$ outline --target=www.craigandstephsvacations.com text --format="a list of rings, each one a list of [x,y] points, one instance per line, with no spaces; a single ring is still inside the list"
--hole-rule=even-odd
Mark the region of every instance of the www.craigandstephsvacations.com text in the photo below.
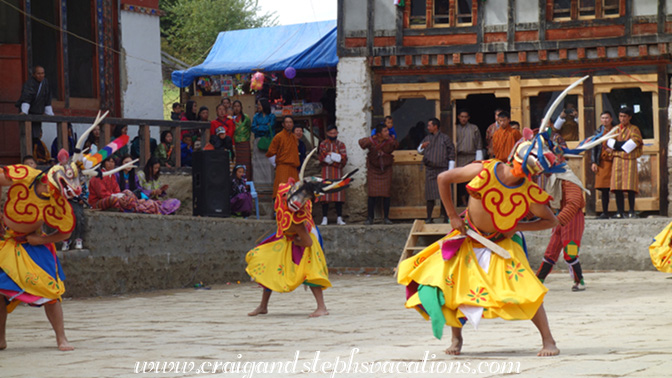
[[[416,360],[392,361],[363,361],[357,358],[359,348],[353,348],[347,357],[324,358],[319,351],[311,353],[296,351],[292,360],[271,362],[267,361],[244,361],[244,354],[236,354],[232,360],[226,361],[207,361],[203,362],[191,361],[136,361],[133,373],[142,374],[159,374],[163,373],[178,374],[211,374],[228,375],[244,378],[250,378],[262,376],[273,376],[302,373],[322,374],[326,377],[346,376],[350,374],[410,375],[435,374],[471,374],[475,375],[486,374],[511,374],[520,373],[521,369],[520,362],[488,361],[472,361],[468,360],[452,361],[436,361],[437,355],[426,351],[422,359]]]

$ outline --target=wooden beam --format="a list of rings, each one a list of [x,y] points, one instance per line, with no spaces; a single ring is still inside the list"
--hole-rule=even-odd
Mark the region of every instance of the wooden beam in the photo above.
[[[343,56],[344,44],[345,36],[344,19],[345,21],[344,4],[345,0],[337,0],[337,56]],[[182,99],[183,90],[181,87],[180,91],[181,97]]]
[[[658,90],[659,133],[660,159],[659,158],[660,198],[660,202],[659,207],[660,215],[668,216],[668,195],[669,191],[668,187],[669,183],[668,174],[669,170],[668,163],[669,125],[669,119],[668,108],[670,99],[668,90]],[[669,86],[667,66],[661,63],[658,67],[658,81],[657,83],[659,88],[668,88]]]
[[[173,168],[181,167],[181,127],[177,126],[170,129],[173,136],[173,154],[175,154],[175,165]]]
[[[441,123],[441,132],[442,132],[450,136],[453,135],[452,108],[450,92],[450,80],[444,79],[439,81],[439,93],[440,97],[439,101],[440,107],[440,114],[439,118]]]
[[[375,0],[367,0],[367,37],[366,35],[367,43],[367,52],[366,56],[372,56],[373,52],[374,32]]]
[[[664,0],[658,0],[657,9],[657,33],[660,34],[665,34],[666,14],[666,1]]]
[[[151,157],[150,140],[150,130],[148,125],[139,125],[140,149],[139,166],[141,170],[145,166],[147,162]]]
[[[515,14],[515,6],[516,0],[508,0],[508,8],[507,38],[507,50],[511,50],[511,46],[513,46],[515,42],[516,21]]]
[[[399,7],[395,7],[396,9],[396,21],[395,40],[395,44],[397,48],[401,47],[403,44],[404,31],[403,22],[404,12],[404,8]],[[338,0],[343,1],[345,0]]]
[[[28,155],[33,155],[32,142],[32,123],[29,121],[19,121],[20,131],[20,140],[22,140],[21,147],[21,160]]]
[[[593,80],[592,76],[585,80],[582,85],[583,89],[583,112],[582,116],[584,128],[584,135],[587,137],[595,134],[596,129],[595,98]],[[586,179],[585,181],[586,187],[591,193],[586,202],[586,213],[590,215],[595,215],[596,211],[596,206],[595,176],[589,167],[591,166],[590,159],[583,159],[588,162],[583,165],[583,174]]]
[[[62,148],[69,152],[68,124],[67,121],[58,123],[57,138],[58,153]],[[52,158],[56,158],[56,156],[52,156]]]
[[[546,34],[545,36],[547,25],[547,0],[539,0],[539,12],[538,24],[539,42],[544,42],[546,39]]]

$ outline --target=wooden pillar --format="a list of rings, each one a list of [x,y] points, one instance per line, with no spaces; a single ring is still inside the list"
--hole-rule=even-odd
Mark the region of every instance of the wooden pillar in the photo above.
[[[532,127],[529,125],[523,125],[522,100],[521,81],[520,76],[510,76],[510,92],[509,96],[510,100],[510,106],[511,110],[510,114],[511,120],[515,120],[522,123],[521,124],[522,127]]]
[[[584,135],[587,137],[595,134],[596,128],[595,94],[594,93],[593,77],[592,76],[583,82],[583,113]],[[586,213],[590,215],[595,215],[596,211],[595,175],[590,168],[591,167],[590,152],[586,152],[583,159],[584,163],[583,165],[586,189],[588,189],[591,193],[586,202]]]
[[[151,158],[150,143],[150,131],[148,125],[139,125],[140,149],[139,165],[140,169],[144,168],[147,162]]]
[[[101,146],[98,146],[99,150],[100,149],[110,143],[112,134],[112,125],[107,123],[104,123],[103,125],[101,134],[102,140]]]
[[[57,139],[58,153],[62,149],[69,151],[68,127],[68,122],[59,122],[58,125],[57,135]],[[52,156],[52,158],[57,158],[56,156]]]
[[[453,134],[453,124],[452,107],[450,95],[450,81],[445,79],[439,81],[439,105],[440,113],[438,117],[441,123],[441,131],[445,133],[450,136],[454,135]]]
[[[658,90],[659,135],[660,137],[659,144],[660,159],[659,164],[660,191],[659,196],[659,209],[660,215],[668,216],[668,185],[669,181],[668,176],[669,168],[667,164],[668,160],[669,130],[668,108],[670,99],[668,90]],[[657,66],[658,82],[658,88],[668,88],[669,86],[667,67],[664,63]]]
[[[390,116],[393,114],[386,114],[383,106],[382,83],[382,76],[374,72],[372,75],[372,117],[372,128],[376,126],[378,123],[383,122],[385,116]]]
[[[171,132],[173,136],[173,154],[175,154],[175,165],[173,168],[181,167],[181,127],[177,126],[178,127],[171,127]]]
[[[21,158],[21,160],[28,155],[33,155],[32,142],[32,123],[29,121],[19,121],[20,131]]]

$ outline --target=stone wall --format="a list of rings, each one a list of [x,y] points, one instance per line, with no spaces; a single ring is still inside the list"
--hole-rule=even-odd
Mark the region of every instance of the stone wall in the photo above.
[[[66,275],[66,295],[76,297],[109,295],[160,289],[189,287],[199,282],[213,284],[250,279],[245,272],[245,253],[264,237],[274,231],[275,225],[273,221],[128,214],[86,211],[85,246],[88,250],[58,252]],[[653,237],[669,222],[665,217],[627,221],[587,221],[580,255],[584,270],[654,270],[647,249]],[[321,227],[329,267],[336,270],[369,272],[382,269],[388,271],[395,267],[412,225],[406,224],[365,226],[357,225]],[[526,233],[532,267],[536,269],[543,255],[551,231]],[[566,269],[565,263],[558,263],[558,269]]]

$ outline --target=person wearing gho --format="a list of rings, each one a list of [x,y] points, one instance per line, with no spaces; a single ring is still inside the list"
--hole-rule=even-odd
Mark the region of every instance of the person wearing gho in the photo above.
[[[393,169],[394,157],[392,153],[399,145],[395,139],[390,136],[389,130],[382,122],[375,127],[375,132],[374,136],[363,138],[359,140],[359,144],[362,149],[368,149],[367,158],[367,183],[368,193],[367,216],[366,225],[371,225],[374,221],[374,215],[376,203],[378,198],[382,198],[383,202],[383,215],[385,224],[393,224],[389,218],[390,203]]]
[[[485,135],[486,145],[488,157],[493,158],[495,157],[493,150],[493,141],[492,139],[494,134],[499,128],[498,117],[500,113],[505,110],[498,108],[494,112],[494,116],[495,120],[486,130]]]
[[[51,103],[52,97],[48,81],[45,76],[45,72],[44,68],[38,65],[33,68],[33,73],[29,79],[24,85],[19,99],[15,105],[20,110],[20,114],[47,115],[54,115],[53,109]],[[32,122],[32,137],[39,137],[42,130],[41,122]]]
[[[423,155],[423,163],[425,167],[425,192],[427,216],[426,223],[433,223],[432,214],[436,199],[440,199],[439,190],[437,183],[437,178],[440,173],[455,167],[455,148],[453,143],[449,136],[440,131],[440,122],[437,118],[433,118],[428,121],[427,126],[429,134],[426,136],[417,150],[419,154]],[[444,222],[448,224],[448,217],[442,204],[441,207],[441,214],[444,218]]]
[[[591,152],[591,169],[595,174],[595,189],[601,193],[602,208],[602,212],[598,219],[609,219],[608,209],[610,198],[610,185],[612,170],[613,150],[604,143],[594,148]],[[605,111],[600,115],[601,126],[597,129],[598,134],[606,134],[612,129],[613,125],[612,123],[613,119],[611,112]]]
[[[322,171],[322,177],[326,179],[339,179],[343,174],[343,168],[347,163],[347,153],[345,144],[338,139],[338,130],[336,125],[328,125],[326,133],[327,138],[320,143],[318,156]],[[322,203],[322,213],[323,217],[321,225],[328,225],[328,209],[330,203],[334,203],[336,209],[338,225],[346,225],[342,218],[342,211],[345,200],[345,191],[339,191],[319,197],[317,201]]]
[[[476,161],[484,160],[483,142],[479,128],[475,125],[469,122],[470,118],[470,114],[468,110],[463,110],[458,113],[458,124],[456,128],[456,139],[455,143],[456,151],[456,167],[462,167]],[[458,204],[461,206],[467,206],[468,194],[466,190],[466,184],[457,184],[457,192]]]
[[[619,110],[619,119],[620,123],[617,127],[618,132],[615,138],[609,139],[606,144],[613,150],[613,159],[612,172],[610,184],[610,190],[615,194],[617,207],[617,214],[612,217],[614,219],[622,219],[626,217],[624,210],[624,193],[627,193],[628,197],[629,209],[628,218],[636,218],[635,207],[635,195],[637,194],[639,185],[638,176],[637,159],[643,154],[643,141],[641,133],[638,127],[630,123],[633,116],[633,112],[629,107],[624,107]]]

